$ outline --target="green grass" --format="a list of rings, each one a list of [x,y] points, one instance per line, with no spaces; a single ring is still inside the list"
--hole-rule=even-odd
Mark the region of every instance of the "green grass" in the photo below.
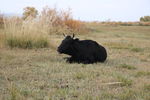
[[[123,64],[119,65],[119,68],[123,68],[127,69],[132,70],[136,69],[136,67],[131,65],[126,64]]]
[[[49,41],[48,40],[44,38],[40,38],[36,40],[32,39],[19,38],[15,37],[11,37],[6,40],[6,44],[11,48],[16,48],[14,47],[18,48],[22,48],[26,49],[29,48],[27,49],[36,48],[44,48],[49,46]]]
[[[83,72],[79,72],[75,74],[75,78],[81,80],[81,79],[85,79],[86,77],[84,73]]]
[[[135,91],[128,89],[130,90],[124,90],[123,93],[122,92],[119,96],[119,100],[136,100],[137,94]]]
[[[88,34],[76,35],[81,39],[91,39],[96,41],[107,49],[108,55],[107,61],[103,63],[89,64],[79,64],[75,63],[71,64],[65,62],[64,57],[69,57],[66,55],[58,54],[56,49],[63,39],[64,37],[60,35],[53,34],[48,37],[49,42],[47,42],[52,44],[46,48],[38,48],[39,46],[31,45],[35,43],[33,41],[25,42],[23,48],[32,47],[32,49],[21,49],[16,47],[11,49],[6,47],[0,48],[0,100],[149,100],[150,98],[149,88],[150,80],[149,81],[150,59],[149,54],[150,42],[149,38],[150,36],[150,26],[115,26],[98,26],[94,25],[89,27],[94,27],[94,31]],[[16,45],[23,42],[18,40],[16,44],[14,42],[10,42],[10,44]],[[40,46],[46,44],[45,42],[36,42]],[[146,61],[140,60],[142,59],[146,59]],[[141,48],[141,51],[136,48]],[[132,48],[136,49],[131,50]]]
[[[138,71],[135,76],[137,77],[146,76],[150,76],[150,72],[148,71]]]
[[[121,82],[120,86],[131,86],[133,82],[132,80],[127,77],[122,76],[124,75],[120,75],[116,77],[118,78],[116,79],[120,82]]]
[[[143,49],[141,48],[132,48],[131,51],[136,52],[143,52]]]
[[[145,92],[146,91],[150,91],[150,84],[145,84],[144,87]]]

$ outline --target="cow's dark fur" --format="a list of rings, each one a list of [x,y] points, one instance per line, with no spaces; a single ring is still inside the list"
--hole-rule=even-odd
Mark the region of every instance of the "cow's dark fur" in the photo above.
[[[98,62],[103,62],[105,61],[107,57],[107,53],[105,48],[97,43],[96,41],[90,40],[79,40],[78,38],[74,39],[74,38],[68,35],[68,36],[65,37],[65,38],[60,45],[61,46],[59,46],[57,51],[60,53],[66,54],[72,56],[66,60],[70,63],[74,62],[88,64]]]

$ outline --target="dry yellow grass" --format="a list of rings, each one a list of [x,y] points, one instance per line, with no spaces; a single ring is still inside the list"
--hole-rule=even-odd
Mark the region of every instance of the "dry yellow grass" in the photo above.
[[[4,48],[0,49],[0,100],[7,100],[9,99],[14,100],[52,100],[149,100],[150,98],[150,60],[150,32],[150,26],[116,26],[118,27],[110,26],[102,26],[92,25],[88,26],[92,31],[91,33],[82,35],[76,35],[81,39],[92,39],[105,46],[108,52],[108,57],[107,61],[103,63],[91,64],[87,65],[81,64],[67,64],[63,58],[68,55],[62,55],[58,54],[56,50],[58,46],[63,38],[63,35],[58,35],[52,34],[49,38],[51,41],[53,48],[35,49],[14,49]]]
[[[41,24],[35,20],[28,18],[28,20],[24,21],[20,18],[16,17],[11,17],[4,20],[4,32],[6,36],[5,43],[6,41],[6,45],[10,46],[11,48],[15,47],[24,48],[32,48],[47,47],[48,45],[48,35],[47,30],[42,27],[41,28]]]
[[[51,8],[45,7],[41,13],[38,17],[34,18],[31,16],[27,17],[25,20],[21,18],[16,16],[4,18],[3,23],[4,21],[4,29],[2,34],[1,34],[2,36],[4,32],[5,38],[0,40],[1,45],[6,45],[6,47],[8,46],[12,48],[16,47],[21,48],[42,48],[50,46],[52,43],[49,44],[49,39],[50,35],[55,34],[61,34],[66,33],[71,34],[75,32],[76,34],[78,33],[83,34],[81,33],[87,32],[87,30],[81,21],[75,20],[72,18],[71,13],[68,9],[68,11],[59,11],[55,8]]]

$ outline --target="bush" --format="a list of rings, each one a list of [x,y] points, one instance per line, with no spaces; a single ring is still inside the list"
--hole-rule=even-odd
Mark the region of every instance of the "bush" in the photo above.
[[[88,33],[88,29],[84,26],[83,22],[82,22],[78,20],[68,19],[70,20],[66,20],[64,21],[65,25],[75,32],[77,32],[81,34],[82,33]]]
[[[29,17],[37,18],[35,17],[38,15],[38,11],[33,7],[25,7],[24,10],[23,17],[22,17],[24,20],[28,18]]]
[[[150,22],[150,16],[143,16],[145,17],[141,17],[140,20],[142,22]]]
[[[50,34],[57,33],[55,34],[70,33],[74,32],[77,33],[83,33],[87,32],[87,30],[84,24],[82,24],[84,23],[78,20],[74,20],[72,17],[72,14],[70,9],[69,9],[65,11],[63,10],[59,11],[55,8],[51,8],[45,7],[41,13],[40,18],[41,22],[48,27],[49,27],[49,32]]]

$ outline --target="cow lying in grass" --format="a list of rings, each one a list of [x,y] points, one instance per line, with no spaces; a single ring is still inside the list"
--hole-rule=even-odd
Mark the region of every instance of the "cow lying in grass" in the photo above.
[[[69,35],[65,36],[65,38],[60,45],[57,50],[61,55],[61,53],[66,54],[71,56],[71,57],[67,59],[67,62],[71,63],[75,62],[79,63],[90,64],[99,62],[103,62],[105,61],[107,57],[107,53],[105,48],[97,43],[96,41],[90,40],[80,40],[77,38],[74,39],[74,33],[72,37]]]

